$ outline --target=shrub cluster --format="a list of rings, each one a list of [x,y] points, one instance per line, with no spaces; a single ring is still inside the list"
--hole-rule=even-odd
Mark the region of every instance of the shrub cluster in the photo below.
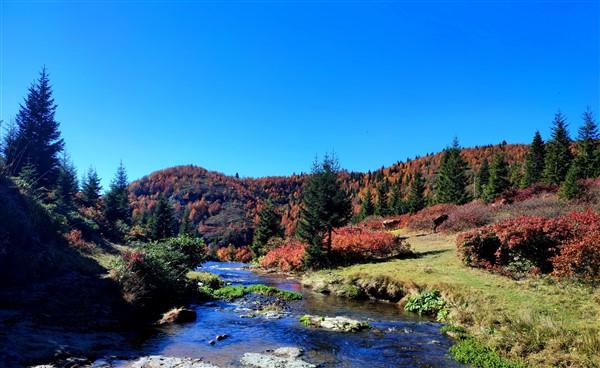
[[[448,315],[449,311],[446,301],[443,299],[439,290],[430,290],[422,292],[419,294],[408,297],[408,300],[404,307],[406,311],[417,313],[420,315],[427,315],[435,317],[439,321],[445,320]]]
[[[388,232],[370,230],[363,227],[349,226],[334,230],[332,238],[332,262],[339,264],[348,264],[353,262],[394,257],[410,253],[410,248],[408,244],[402,241],[402,239]]]
[[[125,251],[115,263],[111,273],[112,278],[121,285],[125,299],[135,305],[142,307],[158,303],[165,302],[186,292],[189,285],[189,280],[186,276],[188,272],[196,266],[203,260],[205,252],[205,246],[202,240],[186,236],[175,237],[158,242],[141,244],[135,249]]]
[[[551,273],[560,278],[574,278],[590,281],[598,280],[600,276],[600,215],[589,211],[585,212],[573,212],[567,215],[551,219],[533,216],[528,216],[506,220],[497,224],[485,227],[461,234],[457,239],[457,246],[459,254],[464,263],[470,266],[489,269],[513,276],[518,276],[527,273]]]
[[[490,224],[493,220],[494,217],[492,212],[492,208],[481,201],[474,201],[452,209],[448,214],[448,219],[438,228],[443,231],[456,232],[468,230]]]
[[[216,254],[217,259],[223,262],[238,262],[247,263],[252,261],[252,252],[249,247],[245,246],[241,247],[236,247],[230,244],[228,247],[221,247],[217,249]]]
[[[306,245],[300,241],[295,239],[290,239],[278,247],[268,252],[260,261],[261,266],[268,269],[277,269],[285,272],[302,270],[303,265],[303,261],[305,254]]]

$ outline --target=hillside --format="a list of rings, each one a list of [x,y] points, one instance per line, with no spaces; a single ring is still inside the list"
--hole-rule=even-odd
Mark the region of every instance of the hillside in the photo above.
[[[209,244],[222,246],[228,244],[245,245],[251,242],[257,210],[265,199],[269,199],[278,207],[282,217],[282,223],[288,236],[294,232],[299,210],[301,190],[305,175],[295,175],[286,177],[238,178],[190,165],[169,168],[152,173],[132,183],[129,187],[134,219],[138,221],[144,221],[157,201],[158,196],[161,192],[172,200],[177,216],[181,219],[185,214]],[[344,185],[352,195],[355,213],[357,212],[362,194],[368,187],[375,188],[383,179],[393,183],[401,180],[403,189],[408,186],[411,177],[419,170],[426,180],[427,193],[433,182],[434,174],[441,160],[442,152],[415,158],[367,173],[340,173]],[[523,160],[527,150],[527,145],[519,144],[503,144],[462,149],[462,155],[472,170],[477,171],[484,158],[490,161],[497,152],[504,151],[508,163],[512,165]]]

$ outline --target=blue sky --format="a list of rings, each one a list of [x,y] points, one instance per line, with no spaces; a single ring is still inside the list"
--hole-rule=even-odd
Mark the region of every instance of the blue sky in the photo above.
[[[57,115],[68,150],[80,172],[93,165],[107,184],[122,159],[132,180],[163,167],[191,163],[222,172],[244,176],[282,175],[309,170],[314,155],[335,151],[345,169],[364,171],[444,148],[456,135],[464,146],[509,142],[529,142],[537,128],[547,138],[553,114],[560,108],[567,116],[575,133],[582,111],[589,105],[600,116],[599,30],[600,4],[596,1],[195,1],[0,1],[1,44],[0,118],[7,121],[14,117],[28,87],[44,64],[49,69],[58,107]]]

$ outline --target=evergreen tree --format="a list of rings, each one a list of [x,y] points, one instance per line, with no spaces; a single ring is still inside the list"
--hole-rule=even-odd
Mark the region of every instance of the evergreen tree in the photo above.
[[[393,185],[390,193],[389,202],[388,206],[390,214],[394,215],[398,215],[403,213],[403,208],[402,195],[400,185],[400,179],[398,182]]]
[[[434,186],[434,199],[436,203],[449,203],[462,204],[467,202],[469,198],[466,188],[468,183],[468,179],[466,174],[468,167],[466,163],[461,156],[461,150],[457,139],[455,139],[451,147],[445,149],[442,158],[441,163],[436,174],[436,180]]]
[[[11,122],[6,129],[6,133],[4,136],[0,145],[2,160],[3,158],[3,168],[2,172],[5,174],[8,174],[12,172],[13,176],[15,174],[10,167],[10,163],[8,160],[12,157],[16,157],[16,145],[18,133],[17,127],[14,122]]]
[[[484,192],[484,199],[489,202],[496,198],[499,195],[509,188],[509,177],[508,166],[504,158],[504,154],[498,152],[495,157],[490,169],[490,175],[489,180]]]
[[[116,176],[112,182],[109,189],[104,198],[104,202],[105,206],[104,211],[105,216],[108,221],[114,224],[118,221],[121,221],[129,225],[131,221],[131,212],[128,194],[128,181],[125,169],[122,163],[121,163],[117,170]]]
[[[196,229],[193,223],[190,219],[190,211],[189,207],[186,206],[186,207],[180,221],[179,230],[178,232],[180,236],[196,236],[197,234]]]
[[[100,193],[102,188],[100,179],[95,169],[90,167],[87,172],[82,181],[82,202],[85,206],[89,207],[93,207],[97,204],[100,197]]]
[[[597,160],[596,154],[600,147],[598,143],[600,136],[598,132],[598,127],[594,120],[593,114],[589,108],[583,114],[584,125],[579,130],[578,135],[577,152],[576,159],[578,167],[573,169],[576,172],[583,178],[590,178],[596,176],[598,171],[600,170],[600,164]]]
[[[158,201],[154,209],[150,223],[150,232],[153,239],[158,240],[168,238],[173,236],[175,232],[175,226],[176,222],[173,207],[167,198],[161,193],[158,195]]]
[[[567,200],[574,199],[580,196],[582,192],[581,186],[578,180],[582,175],[581,161],[575,159],[568,171],[564,181],[562,182],[558,193],[560,198]]]
[[[377,200],[375,204],[374,214],[377,216],[384,216],[388,215],[389,210],[387,205],[388,203],[388,199],[389,185],[387,179],[384,179],[378,187],[377,190]]]
[[[325,156],[322,163],[314,162],[312,174],[307,180],[303,188],[303,199],[297,231],[300,238],[309,244],[306,254],[305,265],[310,268],[318,267],[330,259],[332,235],[333,228],[342,226],[348,223],[352,215],[352,207],[351,200],[338,179],[339,166],[334,157]]]
[[[421,174],[418,170],[413,177],[410,187],[407,200],[407,208],[409,213],[413,214],[419,211],[425,207],[425,199],[424,195],[425,189],[425,184]]]
[[[566,120],[560,111],[555,116],[552,131],[552,138],[548,143],[546,147],[544,178],[547,183],[556,184],[560,184],[564,179],[569,168],[572,158],[571,147],[570,149],[571,141],[568,133]]]
[[[484,158],[480,167],[479,171],[477,175],[476,188],[476,197],[481,198],[483,197],[484,192],[489,180],[489,164],[487,158]]]
[[[371,192],[370,187],[367,186],[367,188],[363,197],[361,201],[361,206],[360,208],[359,217],[361,220],[368,217],[373,215],[374,213],[374,205],[372,200],[372,196]]]
[[[523,167],[522,163],[518,162],[516,162],[509,166],[509,186],[513,188],[517,188],[520,187],[522,181],[524,176]]]
[[[541,181],[544,175],[545,157],[545,149],[544,142],[538,130],[536,132],[527,153],[525,167],[525,172],[520,187],[525,188]]]
[[[74,209],[75,197],[78,190],[77,172],[74,166],[68,157],[65,155],[61,158],[58,175],[56,183],[56,204],[61,212],[66,213]]]
[[[283,236],[283,230],[281,227],[281,216],[276,212],[275,208],[270,200],[267,200],[264,204],[263,208],[258,212],[258,221],[255,232],[253,241],[251,247],[254,254],[257,257],[264,255],[264,247],[270,239],[276,236]]]
[[[41,199],[41,194],[39,189],[37,185],[37,181],[39,177],[38,173],[33,165],[26,165],[20,171],[15,179],[15,181],[19,188],[25,192],[29,196],[37,200]]]
[[[4,155],[11,174],[18,175],[24,167],[28,165],[35,169],[39,176],[35,182],[36,187],[49,189],[54,187],[59,173],[60,162],[59,153],[63,151],[64,144],[59,131],[59,124],[54,118],[56,106],[52,97],[52,89],[45,68],[43,68],[37,81],[29,88],[27,96],[16,117],[16,130],[7,136],[4,143]]]

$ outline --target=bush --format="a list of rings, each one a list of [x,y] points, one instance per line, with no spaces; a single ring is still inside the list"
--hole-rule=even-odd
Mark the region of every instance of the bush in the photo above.
[[[553,273],[557,277],[577,278],[586,281],[597,280],[600,275],[600,215],[589,211],[585,212],[575,212],[553,219],[529,216],[506,220],[500,223],[461,234],[457,239],[457,246],[459,254],[464,263],[470,266],[490,269],[513,276],[531,272]]]
[[[253,258],[252,253],[249,247],[245,246],[244,247],[240,247],[236,249],[235,256],[235,260],[238,262],[247,263],[251,262]]]
[[[368,230],[369,229],[361,227],[350,226],[334,230],[332,238],[332,262],[338,264],[348,264],[360,261],[365,261],[409,254],[410,250],[409,246],[398,237],[388,232]]]
[[[268,269],[277,269],[284,272],[295,271],[300,271],[303,267],[303,261],[305,254],[306,245],[297,239],[290,239],[282,245],[268,252],[260,261],[261,266]]]
[[[204,245],[201,240],[189,237],[178,237],[158,242],[140,244],[137,249],[125,251],[114,266],[111,275],[121,286],[126,300],[133,304],[143,307],[150,305],[168,304],[170,299],[176,298],[188,292],[189,280],[186,276],[189,270],[198,265],[204,256]]]
[[[420,315],[427,315],[435,317],[437,320],[441,321],[445,320],[449,312],[446,301],[443,299],[439,290],[432,290],[428,291],[425,291],[417,295],[408,296],[408,300],[404,307],[406,311],[417,313]]]
[[[450,212],[446,221],[442,223],[439,229],[443,231],[456,232],[468,230],[490,224],[492,222],[493,218],[492,208],[481,201],[474,201],[457,207]]]

